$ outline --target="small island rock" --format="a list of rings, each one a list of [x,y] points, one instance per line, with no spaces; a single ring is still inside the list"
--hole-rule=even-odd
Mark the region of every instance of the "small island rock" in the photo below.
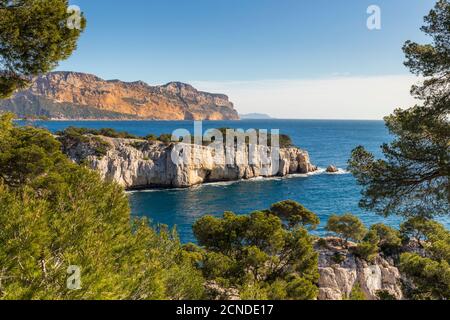
[[[331,165],[327,168],[326,172],[329,173],[335,173],[339,172],[338,168],[336,166],[332,165]]]

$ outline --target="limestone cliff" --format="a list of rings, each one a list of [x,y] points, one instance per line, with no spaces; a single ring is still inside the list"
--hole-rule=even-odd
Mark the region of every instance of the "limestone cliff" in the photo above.
[[[399,271],[391,257],[385,257],[380,253],[373,261],[368,262],[357,257],[347,249],[342,248],[339,244],[341,240],[334,238],[324,238],[316,242],[315,249],[318,252],[319,258],[318,264],[320,277],[318,285],[319,293],[318,300],[340,300],[349,299],[352,292],[355,287],[359,286],[366,300],[379,300],[380,298],[378,294],[382,292],[387,298],[387,294],[392,299],[400,300],[405,299],[402,289],[402,285],[407,279],[401,275]],[[235,288],[224,288],[214,281],[209,281],[204,285],[210,295],[211,295],[217,300],[240,300],[240,292]]]
[[[175,82],[160,86],[151,86],[143,82],[124,82],[117,80],[106,81],[93,75],[73,72],[53,72],[36,78],[29,89],[18,93],[12,98],[8,100],[0,100],[0,111],[11,111],[22,117],[32,115],[63,119],[144,119],[167,120],[232,120],[239,119],[238,113],[226,95],[220,94],[213,94],[199,91],[187,84]]]
[[[359,258],[350,252],[336,245],[337,240],[332,238],[325,240],[327,244],[325,247],[317,245],[316,248],[319,254],[319,271],[320,275],[319,286],[319,300],[340,300],[347,299],[355,286],[359,286],[368,300],[379,300],[377,294],[383,291],[398,300],[403,299],[402,286],[401,288],[402,277],[398,269],[395,265],[391,258],[378,255],[373,261],[368,262]]]
[[[258,155],[269,152],[271,147],[263,147],[254,155],[249,156],[247,148],[244,152],[237,152],[233,159],[233,164],[227,164],[223,157],[218,160],[212,148],[196,145],[191,158],[187,163],[175,164],[172,160],[172,152],[177,144],[165,144],[157,141],[151,142],[142,140],[123,139],[100,137],[108,145],[106,153],[101,155],[96,154],[98,139],[89,143],[77,141],[63,141],[64,152],[72,159],[77,162],[84,160],[94,169],[98,171],[106,180],[114,180],[128,189],[138,189],[154,187],[188,187],[208,182],[231,181],[260,177],[277,176],[284,176],[289,174],[314,172],[316,168],[311,163],[307,152],[294,147],[281,149],[278,165],[271,161],[263,162]],[[249,162],[251,156],[256,157]]]

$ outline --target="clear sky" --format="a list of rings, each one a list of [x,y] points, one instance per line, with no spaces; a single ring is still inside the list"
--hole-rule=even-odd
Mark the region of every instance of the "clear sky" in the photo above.
[[[283,118],[333,118],[380,119],[397,106],[410,106],[409,87],[415,80],[403,65],[404,58],[401,48],[405,40],[428,41],[419,30],[424,17],[434,4],[432,0],[196,0],[133,0],[123,1],[97,0],[71,0],[70,3],[80,6],[88,21],[87,29],[80,39],[78,49],[69,60],[61,63],[58,69],[93,73],[105,79],[120,79],[126,81],[142,80],[154,85],[174,81],[188,82],[203,90],[210,90],[228,94],[241,113],[260,112]],[[381,7],[381,30],[369,30],[365,24],[369,16],[366,11],[371,4]]]

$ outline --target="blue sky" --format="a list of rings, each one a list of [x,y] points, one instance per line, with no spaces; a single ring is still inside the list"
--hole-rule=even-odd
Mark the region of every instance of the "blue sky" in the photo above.
[[[292,106],[285,110],[260,105],[265,99],[252,101],[250,95],[265,94],[261,84],[265,85],[269,82],[286,87],[294,86],[291,92],[279,97],[295,100],[295,95],[306,90],[296,90],[295,84],[304,86],[307,80],[309,85],[322,84],[324,80],[347,81],[353,79],[358,82],[368,79],[372,80],[398,76],[399,90],[407,90],[412,80],[403,64],[402,44],[409,39],[422,42],[427,40],[419,30],[424,16],[435,3],[431,0],[245,0],[129,0],[125,2],[104,0],[70,0],[80,7],[88,19],[87,29],[80,39],[78,49],[67,61],[61,63],[58,69],[92,73],[106,79],[120,79],[126,81],[142,80],[152,84],[160,84],[175,80],[191,83],[205,90],[224,90],[243,112],[261,111],[284,117],[326,117],[326,114],[304,114]],[[382,30],[369,31],[366,26],[368,5],[376,4],[381,8]],[[377,118],[382,115],[355,113],[352,117]],[[399,94],[398,103],[405,103],[405,94]],[[345,103],[345,97],[335,97],[339,102]],[[326,88],[322,95],[329,93]],[[305,110],[303,105],[297,109]]]

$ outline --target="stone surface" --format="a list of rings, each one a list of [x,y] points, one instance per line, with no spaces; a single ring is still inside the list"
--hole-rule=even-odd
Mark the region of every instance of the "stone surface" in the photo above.
[[[336,166],[332,165],[330,165],[326,170],[327,173],[335,173],[339,172],[339,170]]]
[[[316,249],[319,253],[319,271],[320,275],[319,286],[319,300],[341,300],[349,297],[354,288],[358,283],[368,300],[377,300],[377,293],[380,291],[387,291],[398,300],[403,299],[403,295],[401,287],[401,276],[399,270],[395,267],[393,263],[381,256],[377,256],[373,262],[369,263],[360,259],[342,248],[334,247],[329,240],[327,247],[317,245]],[[335,254],[339,254],[343,257],[336,262]]]
[[[187,145],[182,143],[172,144],[164,144],[160,142],[150,142],[143,140],[120,139],[100,137],[110,145],[108,152],[105,156],[96,156],[93,151],[93,146],[83,142],[64,145],[64,152],[73,160],[77,162],[85,160],[107,180],[114,180],[128,189],[139,189],[155,187],[188,187],[208,182],[231,181],[261,177],[284,176],[291,174],[306,174],[318,170],[311,163],[307,152],[294,147],[281,149],[278,164],[269,158],[264,161],[263,155],[270,151],[270,147],[259,146],[255,152],[251,152],[246,148],[241,152],[236,152],[226,164],[225,154],[215,152],[213,148],[196,145]],[[174,163],[172,155],[185,152],[184,147],[194,147],[188,160],[179,164]]]
[[[124,82],[117,80],[106,81],[93,75],[73,72],[52,72],[37,78],[29,89],[16,94],[12,99],[0,101],[0,109],[14,112],[20,116],[30,115],[64,119],[146,119],[173,120],[232,120],[239,119],[238,113],[226,95],[220,94],[213,94],[199,91],[187,84],[177,82],[173,82],[160,86],[150,86],[142,81],[134,82]]]
[[[234,288],[224,288],[217,284],[217,283],[213,281],[209,281],[205,283],[205,290],[207,291],[208,295],[208,296],[215,297],[212,299],[217,300],[234,301],[241,300],[240,295],[238,290]]]

